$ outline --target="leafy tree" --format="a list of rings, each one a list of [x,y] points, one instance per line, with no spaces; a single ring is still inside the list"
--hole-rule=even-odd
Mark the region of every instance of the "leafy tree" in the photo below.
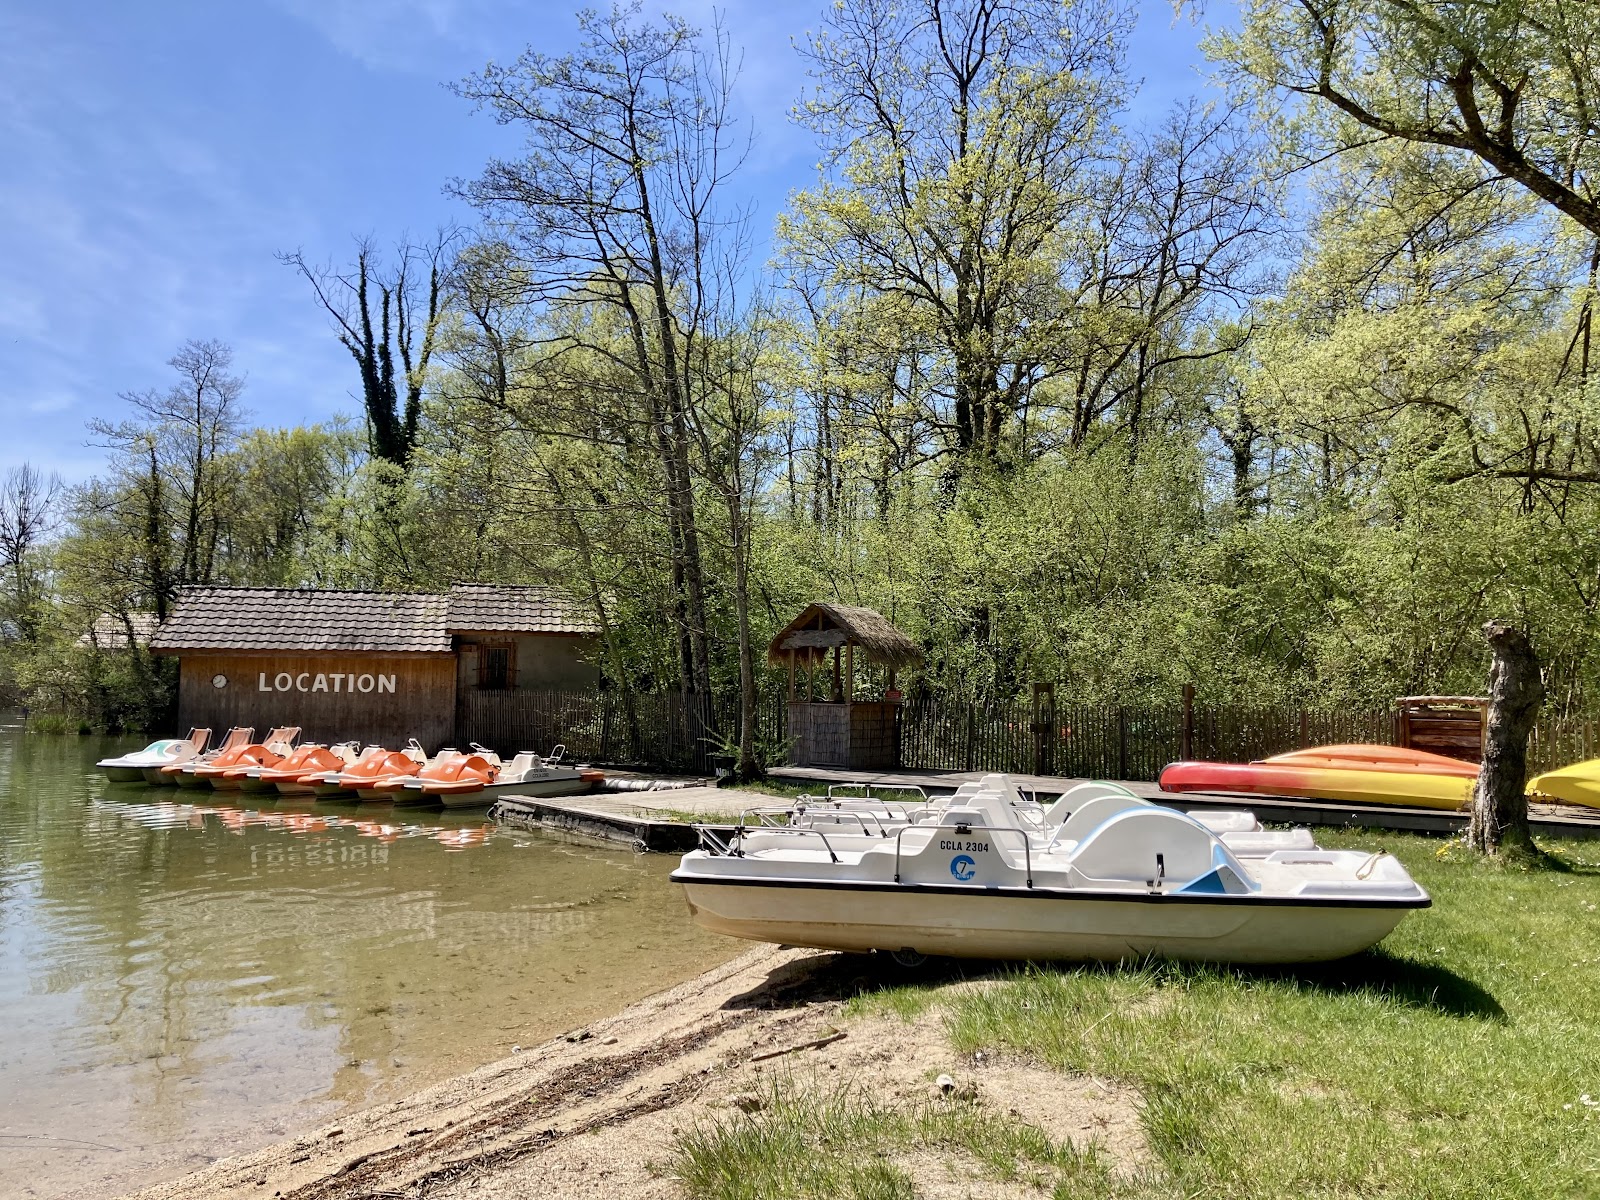
[[[1241,29],[1212,36],[1208,50],[1262,89],[1312,98],[1341,119],[1330,132],[1334,150],[1356,147],[1379,138],[1444,148],[1472,156],[1596,236],[1600,236],[1600,130],[1595,83],[1600,77],[1600,13],[1592,5],[1546,0],[1271,0],[1246,7]]]
[[[654,453],[669,535],[681,689],[702,704],[712,692],[707,577],[697,486],[709,468],[714,487],[728,483],[730,459],[707,453],[710,413],[733,411],[721,366],[738,318],[735,287],[745,243],[742,217],[726,207],[722,192],[744,156],[728,110],[734,67],[720,30],[707,39],[678,19],[644,23],[636,6],[581,14],[582,49],[559,59],[529,50],[511,67],[492,65],[456,90],[525,132],[525,157],[495,162],[463,194],[505,226],[523,301],[546,311],[550,372],[560,378],[572,364],[592,382],[598,372],[620,390],[626,420],[641,430]],[[745,579],[736,567],[733,583],[742,658],[749,658]],[[741,499],[726,512],[737,525],[747,510],[746,479],[738,475],[732,485]],[[744,544],[730,524],[735,547]]]
[[[281,253],[278,260],[296,269],[310,284],[318,302],[333,321],[336,335],[357,364],[371,454],[404,472],[416,443],[424,390],[441,323],[447,318],[451,293],[450,278],[458,231],[446,228],[426,245],[401,241],[393,264],[386,267],[372,238],[357,239],[355,264],[344,271],[310,265],[301,252]]]

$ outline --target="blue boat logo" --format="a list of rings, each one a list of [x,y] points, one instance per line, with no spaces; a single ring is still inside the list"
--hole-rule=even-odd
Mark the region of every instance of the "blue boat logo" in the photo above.
[[[975,861],[972,857],[963,854],[951,859],[950,870],[955,879],[963,882],[971,880],[975,874]]]

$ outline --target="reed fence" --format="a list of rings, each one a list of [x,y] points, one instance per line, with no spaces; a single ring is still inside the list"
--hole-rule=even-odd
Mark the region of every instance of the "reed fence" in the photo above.
[[[1306,708],[1284,705],[1211,705],[1196,703],[1086,704],[1035,699],[978,704],[926,694],[908,700],[900,712],[900,760],[904,768],[961,771],[987,771],[1153,781],[1166,764],[1184,758],[1243,762],[1310,746],[1355,742],[1393,744],[1398,734],[1395,710],[1388,708]],[[676,693],[623,696],[615,690],[563,691],[523,689],[466,693],[456,705],[457,744],[479,742],[504,753],[566,744],[569,759],[710,773],[724,741],[737,735],[738,704],[735,694],[689,703]],[[1529,745],[1531,771],[1600,756],[1600,717],[1546,716],[1539,721]],[[785,697],[775,689],[763,694],[758,713],[758,740],[771,766],[785,759]]]

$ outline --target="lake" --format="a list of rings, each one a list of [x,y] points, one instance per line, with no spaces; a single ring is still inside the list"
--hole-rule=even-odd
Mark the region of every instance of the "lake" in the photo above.
[[[599,848],[496,826],[480,811],[429,813],[368,804],[315,804],[104,782],[92,764],[145,741],[25,735],[11,716],[0,728],[0,1195],[7,1197],[104,1196],[167,1178],[503,1056],[699,973],[743,948],[695,929],[668,874],[676,859]]]

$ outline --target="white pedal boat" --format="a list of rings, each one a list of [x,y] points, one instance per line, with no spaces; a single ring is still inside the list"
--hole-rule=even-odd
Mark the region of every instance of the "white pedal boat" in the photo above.
[[[1100,819],[1128,807],[1153,805],[1121,785],[1106,781],[1088,781],[1074,786],[1047,806],[1025,797],[1008,775],[989,774],[976,783],[965,783],[951,796],[929,798],[924,794],[912,802],[841,793],[859,785],[834,785],[826,796],[800,796],[793,804],[765,806],[744,811],[740,826],[812,827],[891,836],[901,827],[936,820],[950,805],[975,803],[993,812],[997,804],[1004,805],[996,819],[1025,830],[1035,845],[1060,845],[1062,823],[1075,816],[1074,829],[1084,831]],[[1318,849],[1308,828],[1266,831],[1251,810],[1218,811],[1188,814],[1218,835],[1230,850],[1243,857],[1260,857],[1278,850]]]
[[[930,819],[878,833],[814,824],[744,828],[726,841],[703,829],[703,848],[685,855],[671,879],[683,885],[693,919],[707,930],[753,940],[848,951],[886,950],[902,955],[1025,959],[1120,960],[1145,956],[1236,963],[1313,962],[1340,958],[1377,944],[1409,911],[1432,903],[1396,860],[1384,853],[1284,847],[1246,856],[1230,848],[1223,835],[1183,812],[1147,803],[1086,803],[1043,836],[1020,825],[1002,794],[991,789],[942,807]]]
[[[110,782],[135,782],[145,780],[147,771],[158,770],[162,767],[193,760],[202,754],[211,734],[211,729],[191,729],[188,737],[157,740],[141,750],[117,757],[100,760],[96,765]]]

